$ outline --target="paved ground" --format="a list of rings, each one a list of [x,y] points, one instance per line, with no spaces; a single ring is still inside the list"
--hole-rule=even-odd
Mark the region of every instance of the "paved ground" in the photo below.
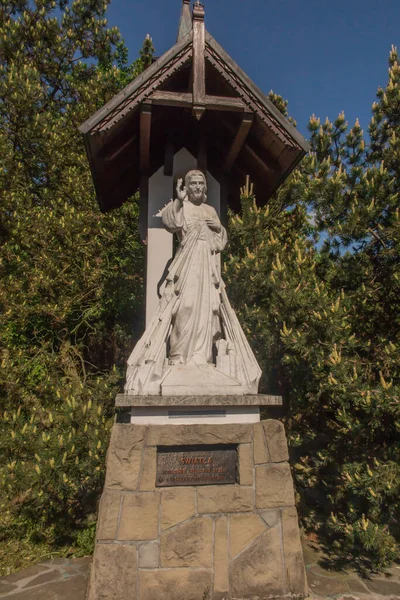
[[[90,558],[72,559],[57,558],[50,561],[41,563],[0,579],[0,598],[10,600],[85,600],[85,595],[90,562]],[[304,548],[304,555],[311,598],[315,599],[356,600],[400,600],[400,566],[394,566],[389,571],[389,576],[383,576],[375,577],[369,580],[360,579],[355,573],[335,573],[324,570],[316,563],[320,558],[311,545],[305,543]]]
[[[327,571],[317,564],[321,557],[314,549],[313,545],[308,543],[303,543],[303,553],[306,566],[308,583],[311,597],[321,599],[331,598],[339,600],[351,600],[355,599],[364,600],[400,600],[400,566],[394,566],[388,570],[388,576],[381,575],[368,580],[362,579],[354,572],[337,572]]]

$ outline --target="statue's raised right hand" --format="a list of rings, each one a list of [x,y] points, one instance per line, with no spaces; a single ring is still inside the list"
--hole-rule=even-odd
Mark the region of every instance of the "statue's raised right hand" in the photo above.
[[[177,182],[176,192],[177,194],[177,198],[182,205],[187,195],[185,186],[184,188],[183,185],[183,181],[180,177]]]

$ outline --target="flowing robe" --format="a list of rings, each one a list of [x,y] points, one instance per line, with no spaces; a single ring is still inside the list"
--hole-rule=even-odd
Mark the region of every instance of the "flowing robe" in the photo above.
[[[227,242],[226,230],[221,226],[217,213],[214,208],[205,204],[197,205],[185,200],[182,207],[178,201],[173,201],[165,208],[162,215],[163,224],[169,232],[178,234],[181,242],[180,248],[167,276],[167,285],[174,285],[174,292],[178,297],[172,313],[172,329],[169,342],[170,347],[169,354],[170,364],[204,364],[211,363],[213,358],[213,345],[222,335],[220,315],[221,295],[218,253],[223,250]],[[205,219],[212,219],[222,227],[218,233],[208,227]]]
[[[163,224],[169,232],[177,234],[180,245],[167,273],[165,289],[156,312],[144,334],[135,347],[129,359],[125,389],[125,394],[140,395],[159,395],[163,378],[175,364],[208,365],[213,369],[213,357],[217,345],[222,342],[221,348],[225,355],[220,362],[234,366],[231,373],[243,387],[242,393],[257,393],[261,371],[226,295],[225,287],[220,275],[219,253],[226,247],[227,237],[224,227],[218,233],[207,227],[206,218],[221,223],[214,208],[206,204],[196,205],[186,200],[181,204],[177,199],[169,203],[162,211]]]

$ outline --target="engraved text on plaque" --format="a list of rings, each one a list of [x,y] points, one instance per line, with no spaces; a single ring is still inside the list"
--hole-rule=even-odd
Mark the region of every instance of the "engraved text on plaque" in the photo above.
[[[224,446],[206,446],[158,447],[157,452],[157,466],[156,487],[182,486],[233,484],[237,482],[237,451],[235,446],[228,445]]]

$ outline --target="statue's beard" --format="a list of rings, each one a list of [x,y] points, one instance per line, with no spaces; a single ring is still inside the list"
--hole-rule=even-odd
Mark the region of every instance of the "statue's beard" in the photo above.
[[[191,202],[196,205],[199,205],[203,203],[204,201],[204,196],[203,192],[198,192],[200,193],[192,193],[189,197],[190,202]]]

